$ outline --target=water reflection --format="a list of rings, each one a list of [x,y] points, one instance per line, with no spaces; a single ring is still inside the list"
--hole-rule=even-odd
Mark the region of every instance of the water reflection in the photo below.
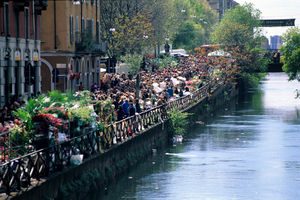
[[[287,77],[281,73],[270,74],[258,90],[252,90],[238,106],[236,110],[225,110],[211,121],[207,121],[206,126],[198,126],[186,136],[184,143],[165,149],[138,166],[115,184],[110,185],[106,195],[94,193],[87,199],[103,200],[127,199],[150,200],[191,200],[208,199],[217,200],[240,199],[263,200],[267,199],[278,200],[294,200],[300,198],[300,159],[299,155],[300,147],[300,135],[299,100],[294,99],[294,90],[298,87],[297,83],[287,82]]]

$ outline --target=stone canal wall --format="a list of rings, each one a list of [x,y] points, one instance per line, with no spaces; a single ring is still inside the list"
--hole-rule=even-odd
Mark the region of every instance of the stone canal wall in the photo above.
[[[122,173],[126,171],[151,154],[153,148],[159,148],[166,144],[168,140],[168,136],[167,129],[163,122],[140,134],[133,137],[129,140],[121,144],[114,145],[112,148],[103,153],[94,156],[84,161],[82,165],[71,167],[49,178],[44,182],[26,192],[24,192],[20,195],[12,199],[32,200],[49,199],[85,199],[86,194],[94,190],[105,190],[109,182],[117,177]]]
[[[164,111],[176,108],[193,113],[190,120],[193,121],[202,120],[204,116],[209,115],[215,110],[223,106],[225,101],[234,97],[238,94],[236,87],[229,86],[224,85],[222,81],[217,83],[210,84],[197,91],[191,95],[175,101],[161,108],[158,108],[150,114],[143,114],[142,117],[134,120],[142,122],[135,124],[141,128],[137,128],[137,133],[129,136],[127,132],[129,125],[119,127],[118,124],[114,128],[117,141],[108,148],[95,153],[88,157],[81,165],[75,166],[69,166],[58,172],[51,174],[45,179],[41,178],[29,188],[23,189],[17,193],[12,192],[9,197],[4,195],[1,199],[20,199],[24,200],[51,199],[84,199],[85,195],[94,190],[101,190],[105,192],[110,181],[116,180],[119,175],[127,171],[152,153],[153,149],[157,149],[162,147],[167,144],[169,140],[168,125],[168,118],[164,115]]]

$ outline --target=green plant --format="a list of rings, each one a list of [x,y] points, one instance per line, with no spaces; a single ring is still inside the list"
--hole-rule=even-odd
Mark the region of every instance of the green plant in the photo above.
[[[16,155],[13,156],[25,155],[24,154],[29,152],[30,150],[30,148],[26,148],[30,145],[31,139],[32,141],[33,136],[32,132],[27,131],[26,125],[23,123],[17,122],[14,126],[10,128],[11,132],[10,133],[10,144],[12,149],[12,153]]]
[[[96,103],[94,107],[96,112],[97,112],[101,122],[105,124],[111,124],[116,118],[115,113],[115,109],[113,104],[111,100],[109,99],[108,99],[104,101],[100,101]]]
[[[79,120],[84,124],[82,125],[87,125],[91,123],[94,120],[92,116],[91,115],[93,111],[93,110],[88,107],[89,106],[85,106],[83,107],[75,108],[71,108],[70,111],[73,117],[78,119]]]
[[[178,63],[173,57],[167,57],[163,56],[162,58],[156,58],[152,60],[152,64],[156,65],[157,67],[158,65],[159,70],[163,70],[164,68],[168,66],[175,67],[179,64]]]
[[[25,122],[28,131],[33,131],[33,124],[32,120],[33,116],[39,113],[45,106],[46,105],[50,106],[51,103],[49,98],[47,99],[43,96],[41,95],[37,97],[39,98],[34,99],[30,99],[24,106],[25,107],[20,108],[13,112],[16,117],[17,118],[23,121],[24,124]]]
[[[295,27],[287,30],[285,34],[283,36],[283,44],[280,49],[283,54],[283,59],[282,59],[284,64],[283,66],[283,70],[288,74],[289,80],[296,80],[300,81],[300,29],[299,27]]]
[[[185,128],[188,124],[189,123],[187,117],[193,114],[189,113],[183,112],[177,109],[174,109],[170,111],[167,113],[170,115],[171,125],[171,130],[172,134],[177,135],[184,135],[186,132]]]
[[[48,95],[50,99],[51,104],[56,107],[57,106],[59,107],[63,105],[66,101],[66,97],[62,92],[55,90],[57,91],[52,91],[48,93]]]
[[[136,54],[128,54],[124,56],[121,56],[121,61],[125,63],[128,63],[129,65],[129,71],[134,74],[138,72],[140,70],[141,64],[143,60],[143,56],[135,53]]]
[[[74,103],[72,104],[78,104],[82,107],[87,106],[90,104],[91,104],[91,92],[87,90],[83,90],[85,91],[79,91],[74,94],[73,93],[74,99]]]

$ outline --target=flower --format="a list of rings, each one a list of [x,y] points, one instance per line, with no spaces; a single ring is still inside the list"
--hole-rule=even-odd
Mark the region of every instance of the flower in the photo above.
[[[62,120],[56,117],[51,114],[48,114],[40,113],[38,114],[34,116],[33,116],[32,120],[35,122],[45,122],[49,127],[49,125],[57,127],[58,126],[62,126],[63,124],[62,125]]]
[[[47,98],[44,98],[43,102],[45,103],[50,102],[50,98],[49,97],[45,97]]]
[[[80,78],[80,72],[78,72],[77,74],[76,72],[75,78],[78,79]]]

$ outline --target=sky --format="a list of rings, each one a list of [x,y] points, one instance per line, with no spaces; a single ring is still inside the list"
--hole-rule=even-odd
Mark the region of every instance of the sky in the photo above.
[[[245,3],[251,3],[255,6],[254,7],[260,10],[262,19],[287,19],[294,18],[296,19],[295,24],[296,26],[300,27],[300,0],[234,0],[237,2],[241,5]],[[264,34],[265,36],[269,38],[270,36],[277,35],[282,35],[289,27],[269,27],[267,28],[263,28]]]

